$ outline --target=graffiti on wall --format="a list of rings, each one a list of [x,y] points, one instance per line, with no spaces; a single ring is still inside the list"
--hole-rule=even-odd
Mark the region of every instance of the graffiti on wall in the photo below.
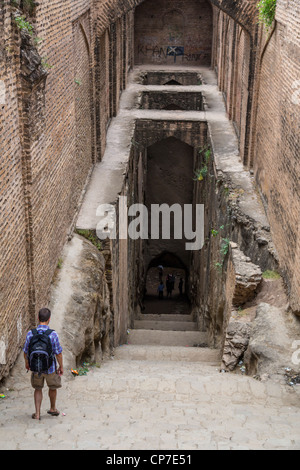
[[[174,56],[174,63],[176,63],[176,57],[179,56],[184,56],[184,47],[180,46],[167,46],[167,56]]]
[[[173,46],[145,45],[139,44],[137,51],[139,56],[145,57],[150,57],[158,59],[166,59],[169,57],[174,57],[174,64],[177,60],[177,57],[181,57],[183,63],[184,61],[191,62],[200,62],[207,60],[210,54],[206,51],[199,51],[191,53],[186,50],[183,46]]]

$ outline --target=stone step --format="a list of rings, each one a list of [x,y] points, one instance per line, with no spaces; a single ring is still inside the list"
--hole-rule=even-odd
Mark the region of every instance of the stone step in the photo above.
[[[114,357],[116,360],[129,361],[145,361],[160,362],[164,361],[191,362],[200,362],[207,366],[212,366],[220,367],[220,354],[218,350],[209,348],[194,347],[172,346],[144,345],[124,345],[117,348],[114,353]]]
[[[128,340],[128,344],[137,345],[150,345],[173,346],[192,346],[202,344],[207,344],[207,332],[191,331],[169,331],[161,330],[133,329],[129,331]]]
[[[140,314],[137,320],[156,321],[176,321],[181,322],[179,321],[188,322],[194,322],[193,318],[191,314]]]
[[[137,329],[155,330],[174,331],[197,331],[197,325],[195,322],[185,321],[170,321],[156,320],[158,321],[150,320],[136,320],[134,323],[134,328]]]

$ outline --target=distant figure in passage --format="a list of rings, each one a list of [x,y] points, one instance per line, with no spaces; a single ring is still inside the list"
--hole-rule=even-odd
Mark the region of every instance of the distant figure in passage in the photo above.
[[[171,280],[170,275],[168,275],[166,281],[167,297],[171,297],[172,291],[172,284]]]
[[[162,282],[163,278],[163,266],[161,265],[158,266],[159,274],[159,281]]]
[[[181,297],[183,293],[183,280],[184,279],[180,278],[179,287],[179,291]]]
[[[161,281],[158,287],[158,295],[159,299],[163,299],[163,297],[164,285],[162,281]]]
[[[173,273],[171,276],[171,295],[172,293],[172,292],[175,288],[175,276]]]

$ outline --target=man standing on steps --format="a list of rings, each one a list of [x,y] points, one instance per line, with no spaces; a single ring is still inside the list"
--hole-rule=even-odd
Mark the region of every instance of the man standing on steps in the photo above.
[[[25,366],[27,371],[31,370],[31,384],[34,389],[34,399],[36,412],[32,414],[32,419],[41,420],[40,412],[43,395],[42,391],[45,379],[49,389],[50,409],[46,412],[53,416],[58,416],[59,412],[56,407],[57,389],[61,388],[61,377],[63,374],[63,367],[62,350],[57,333],[49,328],[51,312],[48,308],[42,308],[39,312],[39,324],[37,328],[29,331],[27,334],[24,349]],[[49,357],[48,366],[47,370],[40,370],[41,364],[47,354],[43,351],[42,355],[42,359],[34,360],[34,354],[37,354],[32,345],[34,341],[36,342],[42,339],[45,345],[49,339],[49,346],[51,350]],[[57,368],[56,359],[60,367]]]

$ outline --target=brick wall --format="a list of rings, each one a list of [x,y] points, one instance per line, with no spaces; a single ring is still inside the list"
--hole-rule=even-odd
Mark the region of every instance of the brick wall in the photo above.
[[[63,245],[77,208],[79,198],[92,164],[94,148],[93,144],[92,91],[93,82],[91,74],[90,51],[92,46],[90,16],[90,2],[64,2],[59,0],[52,2],[42,2],[36,13],[36,28],[37,36],[43,39],[39,48],[39,54],[48,65],[48,75],[45,88],[45,108],[41,120],[42,132],[38,139],[30,142],[31,172],[31,197],[33,226],[32,231],[32,248],[35,289],[35,305],[36,311],[48,301],[48,290]]]
[[[0,200],[1,248],[0,265],[1,269],[0,358],[0,378],[8,373],[23,343],[27,329],[36,322],[38,310],[48,304],[50,287],[62,249],[75,220],[80,199],[94,162],[102,158],[105,148],[106,132],[110,119],[116,114],[121,91],[126,85],[128,70],[133,60],[133,13],[130,9],[136,2],[128,2],[122,6],[112,0],[108,12],[106,3],[89,0],[54,0],[50,2],[41,2],[31,11],[23,11],[10,5],[9,0],[2,0],[0,12],[0,88],[6,91],[6,103],[0,106],[0,171],[1,181]],[[34,28],[34,34],[18,29],[12,16],[24,15]]]
[[[28,326],[29,322],[28,314],[29,306],[29,290],[30,274],[27,261],[29,256],[27,238],[28,211],[25,202],[23,180],[25,171],[20,138],[21,122],[19,118],[18,81],[14,59],[13,32],[11,25],[10,10],[5,3],[0,9],[0,76],[2,93],[0,97],[0,176],[1,180],[0,193],[0,266],[1,277],[0,284],[0,377],[9,370],[15,359],[18,345],[21,341],[22,333]]]
[[[135,64],[151,63],[156,64],[163,64],[210,65],[211,57],[212,31],[212,9],[210,4],[205,0],[192,0],[188,1],[180,0],[162,0],[158,2],[155,0],[147,0],[136,8],[135,19]]]
[[[214,42],[212,64],[218,75],[218,84],[221,91],[223,92],[228,114],[234,125],[239,139],[241,158],[244,159],[245,155],[245,145],[247,122],[247,117],[249,94],[250,52],[251,48],[250,36],[245,29],[244,29],[225,13],[214,7]]]
[[[238,13],[235,5],[224,2],[212,1],[219,7],[214,7],[214,32],[212,64],[218,74],[218,84],[223,93],[228,113],[234,124],[239,142],[241,158],[249,169],[253,168],[258,188],[261,193],[270,224],[272,236],[278,256],[280,270],[286,282],[291,306],[294,312],[300,312],[300,276],[298,268],[300,252],[299,221],[300,200],[299,195],[299,183],[300,169],[299,165],[300,69],[299,57],[300,39],[295,31],[299,31],[300,15],[299,7],[296,1],[277,0],[276,20],[268,35],[262,25],[257,24],[255,9],[246,7],[242,2]],[[250,20],[252,14],[252,24]]]
[[[299,269],[300,255],[300,236],[299,232],[300,196],[299,192],[300,170],[299,156],[300,152],[300,60],[300,36],[296,33],[300,26],[300,14],[299,5],[297,1],[287,2],[283,0],[277,0],[276,28],[268,42],[265,33],[261,31],[260,70],[260,83],[257,100],[257,114],[256,125],[253,129],[253,162],[256,179],[264,197],[271,226],[272,235],[280,261],[280,265],[288,287],[291,305],[294,310],[300,312],[300,273]]]

